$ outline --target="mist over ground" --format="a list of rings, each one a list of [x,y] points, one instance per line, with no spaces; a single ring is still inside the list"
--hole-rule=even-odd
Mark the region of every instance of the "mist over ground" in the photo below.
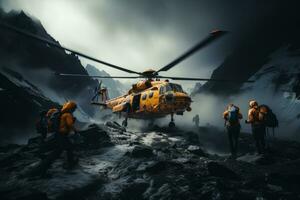
[[[299,130],[300,130],[299,124],[300,102],[297,92],[292,90],[299,84],[298,73],[299,75],[300,59],[298,56],[293,56],[292,51],[288,47],[284,46],[269,55],[269,61],[256,73],[249,79],[254,81],[254,83],[244,83],[239,93],[227,96],[208,93],[197,94],[193,97],[192,110],[191,114],[187,114],[185,119],[180,121],[189,122],[195,114],[199,114],[200,118],[200,122],[203,126],[208,123],[219,128],[220,130],[224,129],[224,121],[222,118],[222,114],[228,104],[232,103],[240,107],[243,117],[241,121],[242,128],[242,132],[251,132],[251,127],[249,124],[245,124],[244,121],[247,117],[249,106],[248,104],[250,100],[256,100],[260,105],[263,104],[270,106],[270,107],[276,115],[279,121],[279,127],[275,129],[275,135],[280,138],[300,140]],[[269,130],[270,134],[272,131],[270,128]]]

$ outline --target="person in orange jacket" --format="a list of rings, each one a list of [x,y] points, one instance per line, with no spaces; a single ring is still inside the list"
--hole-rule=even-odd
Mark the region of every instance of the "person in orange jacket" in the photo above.
[[[249,103],[248,119],[244,122],[251,124],[252,132],[255,142],[258,155],[259,154],[263,154],[265,149],[265,144],[266,128],[264,123],[262,119],[261,113],[260,113],[258,104],[255,100],[251,100]]]
[[[76,109],[77,107],[76,103],[72,101],[67,101],[63,106],[60,112],[59,119],[59,125],[57,130],[55,130],[55,135],[57,143],[57,146],[52,153],[51,153],[41,162],[39,170],[38,170],[40,175],[44,175],[53,162],[61,155],[64,150],[67,152],[68,168],[72,167],[77,161],[78,160],[74,159],[73,149],[73,145],[68,136],[69,136],[71,132],[75,132],[76,134],[76,130],[74,126],[75,120],[73,113]]]
[[[243,117],[240,111],[239,107],[233,104],[229,104],[223,114],[223,117],[225,121],[225,126],[228,134],[230,149],[232,158],[236,158],[237,154],[238,146],[238,140],[240,133],[241,126],[240,125],[240,119],[244,118]]]
[[[65,103],[62,109],[61,110],[60,124],[59,128],[59,132],[60,134],[65,136],[69,134],[71,131],[76,132],[74,125],[75,121],[76,121],[74,117],[73,116],[73,112],[76,110],[77,106],[75,102],[70,101],[66,103]]]

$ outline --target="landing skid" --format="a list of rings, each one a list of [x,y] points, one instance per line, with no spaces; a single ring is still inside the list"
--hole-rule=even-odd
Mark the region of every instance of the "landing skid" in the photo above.
[[[175,127],[175,123],[174,122],[170,122],[169,124],[169,128],[174,128]]]
[[[155,124],[154,125],[154,120],[150,120],[149,124],[148,122],[148,127],[150,128],[154,126]]]
[[[171,122],[169,124],[169,128],[174,128],[175,126],[174,117],[174,113],[172,113],[171,116]]]
[[[127,119],[124,119],[122,122],[122,126],[125,127],[127,127],[128,124]]]

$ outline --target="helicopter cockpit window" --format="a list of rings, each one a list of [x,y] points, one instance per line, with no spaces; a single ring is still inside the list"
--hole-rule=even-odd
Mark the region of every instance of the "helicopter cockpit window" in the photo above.
[[[149,98],[152,98],[154,93],[152,92],[149,93]]]
[[[144,95],[143,93],[142,100],[146,100],[147,96],[146,92]]]
[[[172,87],[168,84],[166,86],[166,92],[168,92],[173,91]]]
[[[184,92],[181,86],[182,85],[171,83],[168,84],[171,89],[169,90],[176,92]]]
[[[165,86],[161,86],[160,89],[159,94],[164,94],[166,90]]]

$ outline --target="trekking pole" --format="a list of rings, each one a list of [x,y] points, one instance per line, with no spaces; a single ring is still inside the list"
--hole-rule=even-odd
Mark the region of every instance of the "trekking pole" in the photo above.
[[[266,148],[269,149],[269,141],[268,140],[269,136],[269,132],[267,126],[266,128],[266,134],[265,138]]]

